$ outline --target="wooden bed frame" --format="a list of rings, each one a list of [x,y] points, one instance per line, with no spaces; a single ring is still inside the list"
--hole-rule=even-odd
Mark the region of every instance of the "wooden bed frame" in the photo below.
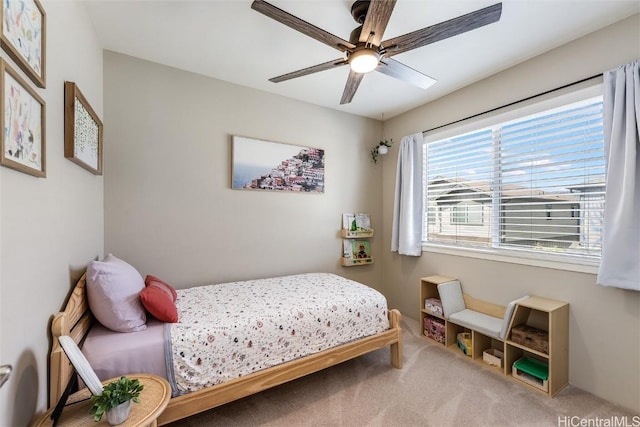
[[[233,401],[335,365],[358,356],[389,346],[391,354],[390,359],[392,367],[402,368],[402,330],[400,326],[401,313],[393,308],[389,312],[390,329],[375,335],[367,337],[298,359],[294,360],[233,380],[171,399],[166,409],[158,420],[158,425],[163,425]],[[53,406],[57,403],[65,388],[74,373],[73,367],[59,343],[58,336],[69,334],[80,347],[91,326],[93,317],[89,309],[85,288],[85,275],[83,275],[72,291],[64,310],[54,316],[51,327],[52,337],[52,348],[50,356],[50,386],[49,405]]]

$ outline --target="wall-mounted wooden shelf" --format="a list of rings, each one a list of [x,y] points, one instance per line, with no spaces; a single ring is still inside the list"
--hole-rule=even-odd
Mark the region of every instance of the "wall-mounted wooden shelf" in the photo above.
[[[371,227],[369,215],[365,213],[344,213],[342,221],[342,228],[340,232],[343,247],[341,265],[347,267],[369,265],[373,263],[373,259],[369,239],[373,237],[374,231]]]
[[[342,265],[347,267],[351,266],[368,265],[373,263],[374,259],[372,258],[348,258],[342,257]]]
[[[374,231],[373,229],[369,230],[363,230],[353,231],[345,229],[341,229],[341,237],[344,238],[369,238],[373,237]]]

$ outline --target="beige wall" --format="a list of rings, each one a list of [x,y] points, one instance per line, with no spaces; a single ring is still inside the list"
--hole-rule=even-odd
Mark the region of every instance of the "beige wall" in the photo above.
[[[14,371],[10,380],[0,390],[0,426],[26,426],[34,414],[47,408],[47,357],[50,345],[48,327],[52,315],[59,310],[71,285],[87,262],[101,254],[103,247],[103,179],[91,174],[63,157],[63,88],[65,80],[76,82],[97,113],[102,118],[102,54],[82,3],[42,1],[47,16],[47,89],[35,89],[46,102],[46,178],[37,178],[0,166],[0,363],[13,365]],[[1,56],[8,59],[3,50]]]
[[[420,259],[389,254],[393,191],[395,161],[386,161],[384,165],[383,180],[384,232],[383,255],[385,292],[392,306],[398,307],[405,315],[417,318],[419,311],[419,278],[437,273],[459,278],[465,291],[475,297],[503,304],[524,294],[534,294],[564,300],[570,302],[570,383],[640,413],[640,293],[596,286],[595,275],[424,252]],[[602,72],[640,57],[640,14],[551,51],[384,123],[384,137],[399,141],[403,136],[461,119]]]
[[[374,228],[381,225],[381,165],[370,162],[369,151],[379,140],[382,130],[381,122],[342,113],[110,52],[104,55],[105,101],[105,121],[109,139],[105,149],[105,251],[128,260],[143,274],[154,274],[179,287],[300,272],[319,271],[337,272],[377,287],[381,287],[382,267],[378,262],[371,266],[345,268],[339,265],[342,248],[338,235],[342,212],[362,211],[370,213]],[[325,149],[325,194],[300,194],[230,189],[232,134]],[[381,251],[381,237],[372,241],[373,256]]]

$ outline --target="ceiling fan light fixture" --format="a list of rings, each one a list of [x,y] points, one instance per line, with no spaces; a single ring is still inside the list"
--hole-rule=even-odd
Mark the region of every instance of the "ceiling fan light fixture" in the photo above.
[[[434,79],[390,57],[437,42],[499,21],[502,13],[502,2],[403,35],[384,40],[383,36],[397,0],[354,0],[351,9],[352,17],[360,25],[351,32],[349,40],[344,40],[269,3],[265,0],[253,0],[251,8],[266,16],[343,53],[341,58],[268,79],[277,83],[350,64],[350,70],[340,103],[341,106],[351,102],[365,74],[375,70],[386,75],[424,89],[435,83]]]
[[[372,49],[368,48],[363,48],[357,50],[350,54],[348,60],[351,70],[357,73],[367,73],[374,70],[378,66],[379,60],[379,54]]]

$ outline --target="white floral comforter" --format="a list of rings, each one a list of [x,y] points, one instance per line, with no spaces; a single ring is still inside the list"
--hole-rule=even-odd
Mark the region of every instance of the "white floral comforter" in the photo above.
[[[267,279],[212,285],[178,290],[177,306],[180,321],[170,325],[172,363],[175,391],[179,394],[191,392],[249,374],[253,372],[333,347],[363,337],[381,332],[389,328],[386,299],[377,291],[367,286],[336,275],[324,273],[313,273]]]

